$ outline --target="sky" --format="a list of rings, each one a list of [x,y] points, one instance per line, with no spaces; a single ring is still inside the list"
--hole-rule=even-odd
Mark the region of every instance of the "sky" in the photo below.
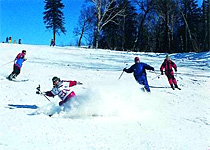
[[[12,41],[16,40],[21,39],[23,44],[34,44],[49,45],[50,41],[53,37],[52,31],[45,28],[45,24],[43,22],[44,0],[0,0],[0,42],[6,41],[6,37],[12,37]],[[64,0],[62,1],[65,6],[63,13],[65,18],[65,27],[67,31],[65,35],[61,34],[60,36],[56,35],[56,45],[70,45],[75,44],[76,39],[73,35],[73,30],[77,25],[80,12],[82,4],[84,4],[85,0]],[[199,6],[203,0],[198,0]]]
[[[39,44],[46,45],[50,44],[50,41],[53,35],[51,30],[47,30],[43,21],[44,4],[44,0],[0,0],[0,42],[5,41],[7,36],[12,36],[12,40],[16,40],[21,39],[22,43],[29,44]],[[63,11],[65,19],[65,27],[67,31],[65,35],[61,34],[60,36],[56,35],[57,44],[62,45],[67,45],[75,43],[75,37],[73,37],[73,30],[77,25],[81,7],[85,0],[62,0],[65,7]]]

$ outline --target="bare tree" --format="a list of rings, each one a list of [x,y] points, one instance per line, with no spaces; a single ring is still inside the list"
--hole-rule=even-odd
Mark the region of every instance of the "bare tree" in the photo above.
[[[85,6],[83,6],[83,8],[80,12],[80,16],[78,22],[78,27],[74,28],[74,35],[79,36],[78,45],[80,48],[82,39],[85,35],[86,33],[87,35],[88,30],[91,30],[92,29],[91,25],[93,21],[94,18],[93,17],[94,15],[92,7],[85,8]]]
[[[141,19],[140,23],[138,27],[138,31],[135,42],[133,49],[136,49],[139,44],[143,31],[143,26],[147,16],[152,9],[152,8],[154,1],[155,0],[134,0],[134,1],[139,7],[141,14],[140,12],[141,18]]]
[[[208,33],[207,31],[208,35],[208,50],[210,50],[210,0],[207,0],[208,4],[208,16],[207,14],[208,18],[207,20],[208,26],[207,24],[208,29]]]
[[[122,16],[123,15],[125,6],[120,8],[117,6],[119,6],[118,4],[119,0],[86,0],[89,1],[94,4],[95,10],[96,23],[95,40],[95,47],[98,48],[99,41],[99,37],[100,33],[105,25],[112,21],[113,22],[114,22],[114,18],[118,16]]]
[[[196,41],[192,36],[191,30],[190,29],[186,18],[183,12],[178,0],[177,0],[177,4],[179,8],[181,14],[185,23],[187,31],[188,31],[190,40],[191,40],[192,45],[194,50],[197,52],[199,51],[199,48],[196,42]]]

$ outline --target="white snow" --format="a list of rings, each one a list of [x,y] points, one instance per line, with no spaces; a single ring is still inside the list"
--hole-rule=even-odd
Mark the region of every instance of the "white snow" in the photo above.
[[[132,53],[103,50],[86,49],[70,47],[56,47],[8,44],[2,43],[0,45],[0,112],[0,150],[111,150],[205,150],[210,149],[210,65],[210,52],[202,53],[193,53],[175,54],[171,55],[172,60],[178,65],[178,73],[175,77],[178,79],[178,84],[182,89],[181,91],[168,88],[151,88],[151,94],[143,93],[139,84],[134,80],[133,75],[124,73],[118,81],[118,79],[124,67],[130,67],[133,63],[134,56],[139,56],[141,61],[153,66],[159,75],[159,68],[163,61],[165,56],[164,54],[147,53]],[[72,87],[78,97],[75,99],[79,104],[79,106],[63,111],[50,117],[47,115],[53,112],[59,111],[58,103],[59,97],[51,98],[51,103],[43,96],[36,94],[36,87],[40,84],[42,91],[52,90],[52,84],[51,80],[53,76],[57,76],[62,79],[79,81],[84,84]],[[17,82],[9,81],[5,78],[11,73],[13,67],[12,63],[6,64],[14,59],[23,49],[27,50],[27,60],[23,65],[21,72],[16,80],[29,79],[29,81],[23,82]],[[166,77],[162,76],[158,79],[153,71],[147,71],[149,84],[153,86],[160,86],[169,87]]]

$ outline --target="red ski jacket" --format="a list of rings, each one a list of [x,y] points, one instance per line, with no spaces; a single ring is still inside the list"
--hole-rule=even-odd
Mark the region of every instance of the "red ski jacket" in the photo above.
[[[177,71],[177,67],[175,63],[173,61],[169,60],[167,62],[167,59],[165,59],[160,68],[160,70],[162,73],[165,68],[165,74],[168,75],[174,75],[174,73],[172,69],[172,68],[176,69],[174,70]]]

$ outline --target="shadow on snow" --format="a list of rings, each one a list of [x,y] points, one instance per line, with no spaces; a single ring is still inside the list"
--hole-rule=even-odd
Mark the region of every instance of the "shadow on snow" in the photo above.
[[[34,105],[18,105],[8,104],[8,108],[11,109],[23,108],[26,109],[35,109],[40,108],[38,106]]]

